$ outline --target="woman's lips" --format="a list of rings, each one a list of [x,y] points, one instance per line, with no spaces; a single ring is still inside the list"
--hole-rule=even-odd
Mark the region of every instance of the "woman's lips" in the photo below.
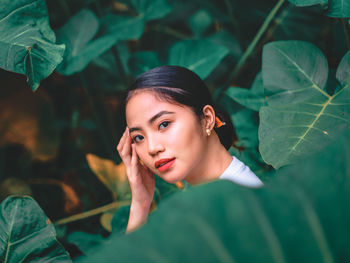
[[[155,168],[157,168],[160,172],[164,172],[165,171],[171,167],[175,161],[175,158],[171,158],[169,159],[162,159],[155,162]]]

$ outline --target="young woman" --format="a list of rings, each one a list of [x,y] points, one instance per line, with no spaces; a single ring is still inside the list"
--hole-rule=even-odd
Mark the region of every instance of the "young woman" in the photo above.
[[[193,185],[220,179],[227,179],[244,186],[251,187],[259,187],[263,185],[260,179],[245,165],[226,150],[232,145],[235,134],[231,120],[218,113],[215,108],[209,91],[203,81],[193,72],[185,68],[177,66],[162,66],[153,69],[139,76],[129,89],[126,100],[126,117],[127,127],[117,147],[118,152],[126,166],[128,178],[131,187],[132,197],[127,232],[134,230],[147,221],[147,219],[155,188],[154,174],[168,182],[173,183],[184,180]]]

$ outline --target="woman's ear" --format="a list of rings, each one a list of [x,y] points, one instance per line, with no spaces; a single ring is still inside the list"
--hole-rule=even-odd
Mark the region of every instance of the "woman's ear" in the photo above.
[[[215,124],[215,112],[214,108],[210,105],[206,105],[203,107],[204,123],[204,129],[209,129],[210,131],[214,128]]]

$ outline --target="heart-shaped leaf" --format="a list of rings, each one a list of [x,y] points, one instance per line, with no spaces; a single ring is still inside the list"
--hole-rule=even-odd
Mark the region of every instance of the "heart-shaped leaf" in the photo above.
[[[29,197],[17,197],[11,196],[4,200],[0,206],[0,258],[2,263],[35,262],[71,262],[68,254],[56,239],[56,234],[54,226],[34,200]]]
[[[102,36],[96,39],[93,39],[98,31],[99,27],[99,20],[90,10],[84,9],[75,15],[61,28],[57,32],[58,41],[66,45],[66,51],[63,62],[59,65],[58,70],[61,73],[65,75],[70,75],[74,73],[82,71],[88,64],[91,60],[97,57],[109,49],[115,44],[117,40],[114,35],[108,35]]]
[[[35,91],[39,86],[41,80],[49,76],[61,61],[64,52],[65,46],[55,44],[55,36],[49,25],[46,4],[44,0],[24,0],[20,1],[6,0],[0,1],[0,67],[6,70],[26,75],[29,86]]]
[[[187,68],[193,71],[197,74],[203,79],[205,79],[228,53],[230,51],[225,47],[219,46],[207,40],[186,40],[175,43],[170,49],[169,53],[168,62],[169,65],[173,65],[182,66]]]
[[[263,61],[262,70],[265,87],[278,93],[268,99],[269,106],[260,108],[259,146],[263,159],[270,164],[277,168],[290,163],[300,161],[308,155],[320,150],[345,129],[349,129],[350,119],[350,80],[348,76],[350,69],[349,65],[350,53],[346,54],[339,66],[337,75],[340,85],[335,94],[329,95],[325,90],[326,78],[328,72],[324,56],[314,45],[299,41],[281,41],[265,45],[263,52]]]

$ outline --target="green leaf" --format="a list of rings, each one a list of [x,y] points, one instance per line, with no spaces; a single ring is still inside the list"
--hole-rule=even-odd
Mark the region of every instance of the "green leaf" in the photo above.
[[[190,27],[193,33],[197,36],[201,36],[208,28],[211,24],[213,19],[208,11],[204,9],[201,9],[192,15],[188,21]]]
[[[252,85],[251,89],[240,88],[236,87],[230,87],[226,92],[227,95],[235,101],[244,106],[250,109],[257,111],[263,106],[267,106],[267,93],[265,96],[265,91],[263,85],[262,77],[260,73],[256,76],[256,77]]]
[[[34,91],[38,88],[41,80],[49,76],[61,61],[64,51],[65,45],[55,45],[55,36],[49,25],[46,4],[44,0],[24,0],[20,1],[2,0],[0,4],[0,67],[6,70],[26,75],[29,86]]]
[[[169,6],[165,0],[132,0],[132,3],[134,7],[138,12],[138,17],[144,18],[146,22],[147,21],[155,19],[158,19],[163,17],[171,11],[171,7]]]
[[[329,7],[327,15],[331,17],[342,18],[349,18],[350,16],[350,2],[346,0],[329,0]]]
[[[256,112],[249,109],[243,109],[231,115],[232,120],[238,137],[240,141],[240,146],[249,147],[257,147],[258,145],[258,120],[256,115],[257,113]]]
[[[228,53],[228,49],[225,47],[217,45],[207,40],[186,40],[175,43],[170,49],[168,60],[168,64],[171,65],[183,66],[193,71],[197,74],[203,79],[205,79]]]
[[[223,46],[229,49],[230,55],[231,55],[236,59],[238,59],[242,54],[242,50],[239,42],[236,37],[229,32],[225,30],[220,30],[210,35],[207,39],[218,45]]]
[[[308,6],[320,4],[327,4],[328,0],[289,0],[289,2],[297,6]]]
[[[94,247],[99,245],[106,241],[107,240],[100,235],[96,234],[85,233],[87,232],[75,231],[77,232],[73,232],[68,235],[68,241],[69,243],[74,244],[79,248],[81,252],[86,253]]]
[[[102,19],[102,22],[105,29],[109,34],[113,34],[116,39],[119,40],[125,40],[136,39],[140,38],[143,33],[144,27],[144,18],[138,17],[132,17],[120,16],[109,14]]]
[[[16,197],[12,196],[7,198],[1,203],[0,208],[0,258],[2,263],[35,262],[43,261],[48,262],[71,262],[68,254],[56,239],[56,233],[53,225],[35,201],[29,197]]]
[[[125,16],[115,15],[109,14],[102,18],[102,24],[106,31],[114,35],[117,40],[122,40],[139,39],[143,33],[145,24],[147,21],[160,18],[166,15],[171,9],[164,0],[157,0],[153,1],[147,0],[133,0],[132,2],[134,7],[139,14],[136,16]]]
[[[71,18],[63,27],[58,30],[57,34],[59,41],[66,44],[67,50],[64,57],[63,63],[59,65],[58,71],[65,75],[70,75],[74,73],[82,71],[92,59],[99,56],[113,46],[117,41],[114,35],[106,35],[93,40],[92,40],[98,31],[99,27],[99,23],[98,19],[91,11],[84,9]]]
[[[275,97],[270,96],[269,100],[269,104],[274,103],[278,103],[283,104],[291,102],[303,101],[314,95],[315,91],[327,97],[325,85],[328,77],[328,63],[320,50],[310,43],[301,41],[279,41],[270,43],[264,46],[262,62],[262,75],[265,88],[277,94]]]
[[[243,109],[230,115],[232,120],[239,140],[235,144],[240,147],[244,147],[240,151],[232,146],[230,149],[230,153],[246,164],[252,171],[258,175],[265,173],[268,168],[261,157],[258,151],[258,113],[252,110],[248,109]]]
[[[287,41],[270,43],[263,48],[263,66],[262,70],[264,83],[269,83],[266,87],[282,91],[269,98],[269,106],[260,108],[259,148],[264,160],[276,168],[292,163],[301,161],[308,155],[321,150],[332,140],[338,137],[343,130],[349,128],[350,120],[350,93],[349,89],[350,81],[347,77],[349,73],[349,52],[343,59],[338,68],[337,76],[342,85],[335,94],[329,95],[325,90],[326,77],[328,73],[324,57],[317,48],[303,42]],[[276,76],[274,82],[272,75]]]
[[[324,5],[328,5],[328,10],[327,15],[331,17],[342,18],[349,18],[350,16],[350,2],[346,0],[290,0],[288,1],[297,6],[309,6],[319,4]]]
[[[136,262],[327,262],[346,262],[350,260],[350,253],[347,248],[350,241],[349,227],[350,213],[348,208],[350,203],[348,177],[347,172],[350,168],[350,153],[347,146],[350,142],[349,134],[346,138],[341,137],[339,141],[323,153],[301,163],[280,171],[274,181],[260,189],[248,189],[227,181],[217,181],[197,186],[174,195],[161,204],[149,219],[147,225],[138,230],[123,237],[113,235],[107,244],[92,251],[89,257],[80,262]]]
[[[129,61],[129,67],[134,76],[137,76],[149,70],[158,66],[160,66],[160,62],[157,53],[149,51],[140,51],[142,52],[137,52],[133,54]]]

